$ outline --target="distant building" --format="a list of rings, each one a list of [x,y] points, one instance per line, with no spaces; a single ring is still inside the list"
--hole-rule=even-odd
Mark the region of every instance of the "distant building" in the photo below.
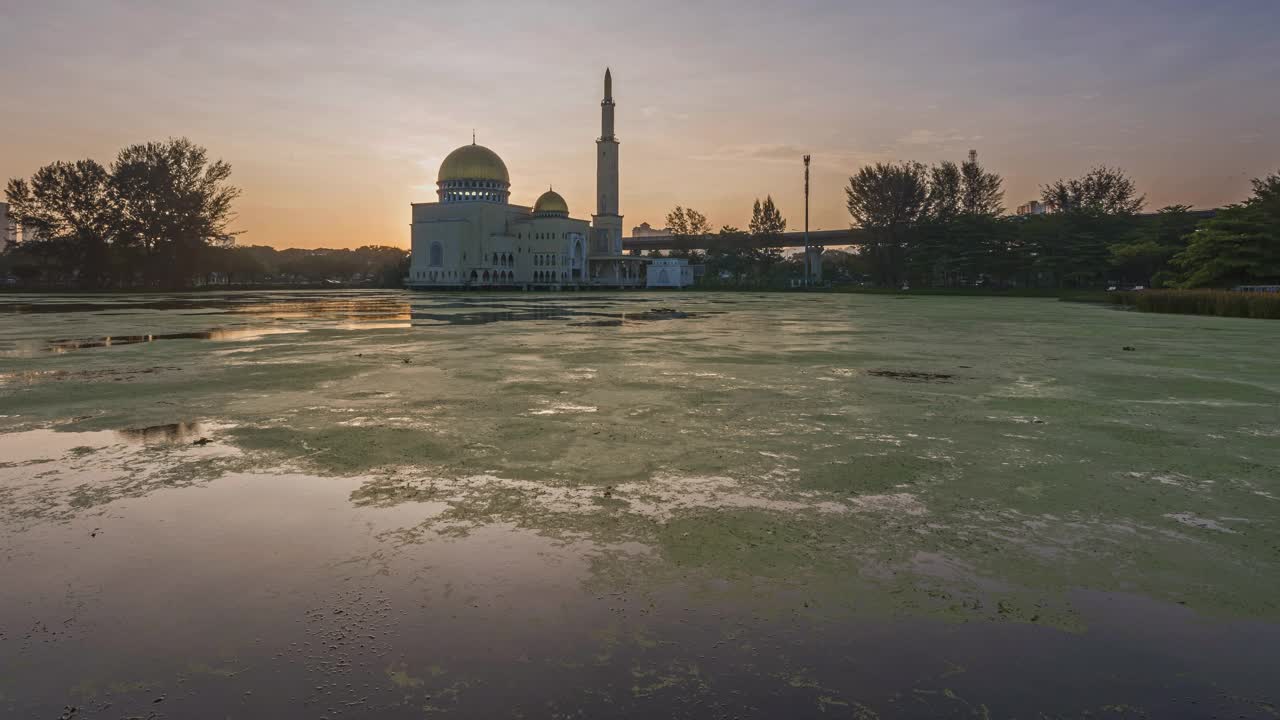
[[[634,227],[632,233],[632,237],[641,237],[666,236],[670,234],[668,229],[664,228],[656,229],[651,227],[649,223],[643,222],[638,226]]]
[[[1048,213],[1049,210],[1047,205],[1037,200],[1031,200],[1024,204],[1017,207],[1015,211],[1016,215],[1021,216],[1040,215]]]
[[[647,288],[681,288],[693,285],[694,281],[694,267],[690,266],[687,259],[681,258],[656,258],[651,260],[647,269]]]
[[[10,241],[10,225],[8,217],[8,203],[0,203],[0,252],[6,250]]]

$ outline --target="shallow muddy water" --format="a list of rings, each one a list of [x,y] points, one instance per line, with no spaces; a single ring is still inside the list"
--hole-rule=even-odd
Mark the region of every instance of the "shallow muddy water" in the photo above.
[[[0,717],[53,718],[782,717],[1276,717],[1280,691],[1280,323],[1140,314],[1048,300],[745,294],[430,295],[386,292],[0,296]]]

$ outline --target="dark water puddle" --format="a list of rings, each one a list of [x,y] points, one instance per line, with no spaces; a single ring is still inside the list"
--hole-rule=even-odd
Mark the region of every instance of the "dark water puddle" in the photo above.
[[[866,374],[878,377],[883,377],[898,380],[905,382],[917,382],[921,383],[934,382],[948,382],[955,376],[951,374],[910,371],[901,371],[881,369],[879,370],[868,370]]]
[[[116,431],[121,437],[131,442],[149,445],[161,445],[208,441],[202,437],[203,425],[198,422],[179,422],[139,428],[133,428]]]

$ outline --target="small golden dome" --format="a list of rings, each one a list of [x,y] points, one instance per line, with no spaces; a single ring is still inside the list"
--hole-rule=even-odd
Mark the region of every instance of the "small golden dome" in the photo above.
[[[501,182],[509,185],[510,181],[508,170],[501,158],[487,147],[472,144],[460,147],[449,154],[441,164],[438,175],[438,182],[461,180],[484,180]]]
[[[567,204],[563,197],[553,190],[548,190],[539,197],[536,201],[533,210],[535,214],[548,213],[562,213],[567,215],[569,211]]]

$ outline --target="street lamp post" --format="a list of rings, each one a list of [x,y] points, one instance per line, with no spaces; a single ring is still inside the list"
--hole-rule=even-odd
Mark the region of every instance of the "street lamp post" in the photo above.
[[[805,284],[808,285],[812,284],[810,279],[811,275],[810,263],[811,265],[809,242],[809,204],[810,184],[809,180],[810,172],[810,155],[807,154],[803,156],[804,169],[804,188],[805,210],[804,241],[805,250],[804,253],[804,265],[805,271],[804,276]]]

